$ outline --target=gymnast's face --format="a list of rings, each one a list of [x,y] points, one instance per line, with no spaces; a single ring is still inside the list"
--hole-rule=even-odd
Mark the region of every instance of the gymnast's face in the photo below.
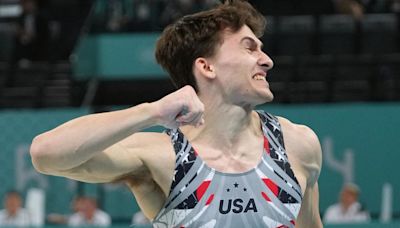
[[[221,90],[226,98],[233,103],[240,104],[245,104],[256,105],[271,101],[273,100],[273,95],[269,87],[267,72],[273,67],[273,63],[269,56],[261,50],[262,44],[249,27],[245,25],[238,31],[234,33],[227,28],[223,33],[223,42],[217,49],[216,54],[210,59],[215,70],[216,78],[216,83],[221,86]]]

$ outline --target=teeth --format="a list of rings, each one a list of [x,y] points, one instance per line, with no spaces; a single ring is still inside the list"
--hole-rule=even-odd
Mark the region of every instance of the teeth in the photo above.
[[[265,81],[266,80],[264,76],[258,74],[253,77],[255,80],[261,80]]]

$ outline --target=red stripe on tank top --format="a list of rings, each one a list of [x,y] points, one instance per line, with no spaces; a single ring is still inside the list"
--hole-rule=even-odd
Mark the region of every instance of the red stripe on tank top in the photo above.
[[[275,196],[278,196],[279,189],[277,185],[270,179],[266,178],[262,178],[263,181],[268,188],[272,191]],[[262,191],[262,195],[267,201],[271,201],[269,197],[263,192]]]
[[[270,148],[268,140],[264,135],[264,148],[267,153],[270,154]]]
[[[196,194],[198,201],[200,201],[202,197],[208,188],[210,184],[211,181],[209,180],[205,181],[203,181],[201,185],[197,188],[196,193]]]

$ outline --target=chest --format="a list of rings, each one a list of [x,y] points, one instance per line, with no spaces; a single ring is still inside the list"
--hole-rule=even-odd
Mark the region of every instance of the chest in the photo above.
[[[246,172],[256,167],[261,161],[262,154],[264,151],[262,140],[262,139],[256,141],[249,141],[244,145],[239,148],[236,148],[232,150],[220,150],[204,146],[194,144],[193,146],[197,154],[207,166],[219,172],[224,173],[241,173]]]

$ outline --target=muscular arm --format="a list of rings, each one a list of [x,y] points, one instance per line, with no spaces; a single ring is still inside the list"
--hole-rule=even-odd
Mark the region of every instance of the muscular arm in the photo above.
[[[121,140],[147,126],[150,126],[155,123],[154,118],[152,118],[151,109],[148,104],[143,104],[135,107],[119,111],[106,113],[88,115],[70,121],[56,128],[35,137],[31,146],[31,153],[33,163],[38,170],[46,172],[52,170],[60,171],[70,169],[78,166],[86,162],[99,152],[104,150]],[[109,151],[117,149],[113,147]],[[104,153],[103,159],[107,156]]]
[[[322,160],[322,153],[320,144],[318,139],[314,132],[309,128],[301,125],[301,130],[304,135],[304,146],[303,157],[301,157],[307,181],[306,182],[306,187],[302,204],[297,221],[296,228],[307,228],[311,227],[316,228],[321,228],[323,227],[320,215],[319,208],[319,199],[318,178],[321,170]]]
[[[148,147],[151,142],[151,138],[146,141],[143,137],[139,140],[135,133],[143,129],[157,124],[169,127],[175,127],[181,124],[191,124],[196,125],[200,123],[202,118],[203,107],[192,87],[185,87],[155,102],[142,104],[131,108],[118,111],[84,116],[70,121],[38,136],[33,140],[30,151],[35,168],[42,173],[64,176],[88,182],[109,182],[128,174],[137,172],[150,167],[145,167],[146,163],[143,155],[147,153]],[[180,114],[183,110],[187,110],[184,115]]]
[[[306,126],[294,124],[288,120],[280,117],[279,120],[281,122],[283,129],[285,143],[288,151],[290,150],[289,159],[294,167],[299,180],[304,191],[303,201],[301,207],[296,223],[296,228],[318,228],[322,227],[322,224],[319,211],[319,202],[318,179],[321,170],[322,160],[322,153],[320,144],[317,136],[311,129]]]
[[[307,188],[304,195],[303,201],[296,225],[296,228],[321,228],[323,227],[320,216],[319,209],[319,196],[318,183],[316,183],[312,186]]]
[[[141,130],[146,127],[154,125],[156,122],[151,104],[143,104],[135,107],[119,111],[84,116],[70,121],[54,129],[37,136],[33,141],[31,148],[32,161],[36,169],[41,172],[48,174],[64,176],[75,179],[90,182],[106,182],[111,181],[119,176],[132,171],[139,170],[143,167],[143,162],[140,158],[137,153],[130,153],[121,141],[136,132]],[[139,143],[137,149],[143,149]],[[134,136],[129,140],[133,140]]]

